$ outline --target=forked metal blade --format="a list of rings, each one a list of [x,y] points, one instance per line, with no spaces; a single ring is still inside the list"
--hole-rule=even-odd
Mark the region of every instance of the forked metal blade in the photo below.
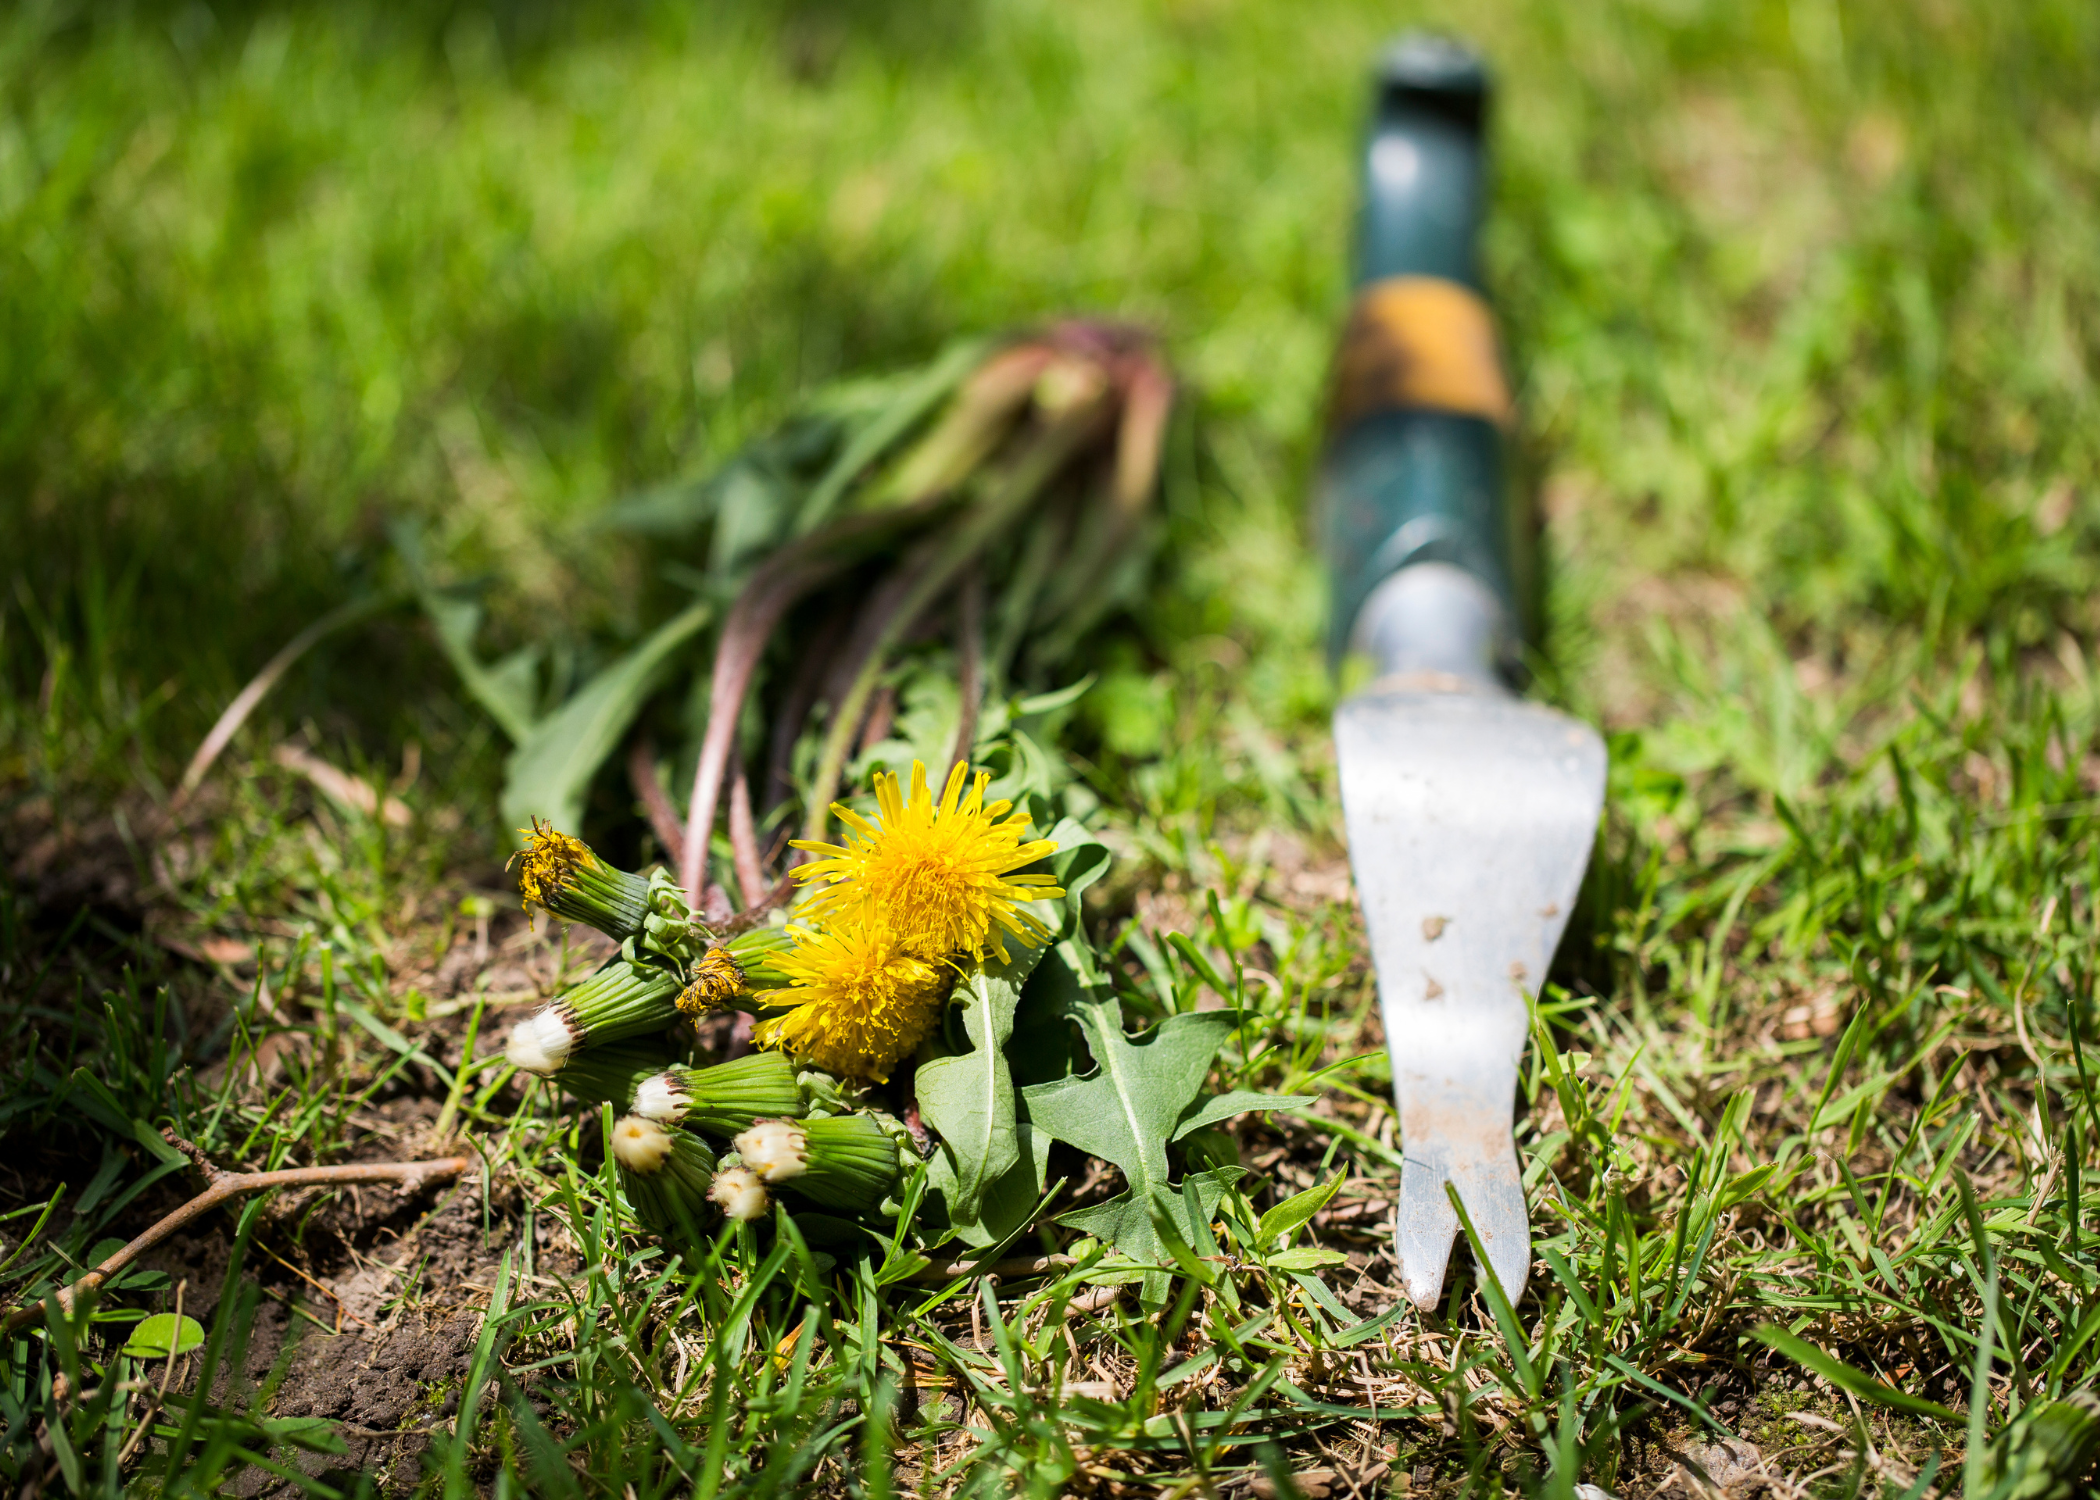
[[[1335,740],[1351,861],[1372,947],[1400,1117],[1404,1162],[1395,1226],[1398,1260],[1410,1297],[1426,1311],[1438,1302],[1458,1221],[1444,1184],[1455,1183],[1504,1291],[1515,1302],[1530,1271],[1528,1217],[1512,1139],[1514,1093],[1530,1012],[1577,895],[1603,805],[1606,754],[1597,731],[1557,711],[1482,691],[1432,691],[1382,682],[1345,702],[1335,714]]]

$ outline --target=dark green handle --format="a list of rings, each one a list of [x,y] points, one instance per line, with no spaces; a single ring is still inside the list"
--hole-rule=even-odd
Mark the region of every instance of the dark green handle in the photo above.
[[[1374,111],[1363,157],[1362,207],[1356,235],[1356,306],[1338,359],[1334,406],[1320,482],[1323,542],[1334,580],[1333,650],[1346,650],[1360,612],[1380,583],[1402,569],[1423,562],[1450,563],[1481,583],[1505,619],[1497,634],[1513,649],[1517,609],[1505,493],[1502,423],[1508,419],[1507,397],[1478,269],[1477,243],[1487,193],[1484,133],[1492,88],[1479,56],[1443,38],[1410,37],[1394,45],[1377,69]]]

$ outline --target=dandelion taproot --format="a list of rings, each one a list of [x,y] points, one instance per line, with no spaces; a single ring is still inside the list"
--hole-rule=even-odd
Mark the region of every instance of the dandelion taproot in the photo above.
[[[1065,895],[1049,874],[1014,873],[1056,851],[1055,840],[1028,840],[1029,818],[1011,814],[1012,802],[983,803],[991,775],[980,771],[971,782],[966,764],[956,763],[936,803],[921,763],[914,761],[908,795],[894,774],[878,773],[874,783],[880,814],[873,824],[842,804],[832,808],[849,829],[844,846],[801,840],[794,846],[824,856],[795,870],[798,882],[820,885],[802,913],[817,922],[878,922],[890,929],[903,953],[934,962],[961,953],[980,960],[988,948],[1006,961],[1005,935],[1034,944],[1048,940],[1050,928],[1021,904]]]
[[[824,929],[792,927],[793,946],[773,961],[790,986],[765,995],[768,1006],[791,1007],[786,1014],[761,1022],[754,1031],[754,1042],[777,1046],[835,1074],[880,1081],[927,1036],[937,1021],[952,979],[949,970],[909,954],[882,924],[848,919]]]

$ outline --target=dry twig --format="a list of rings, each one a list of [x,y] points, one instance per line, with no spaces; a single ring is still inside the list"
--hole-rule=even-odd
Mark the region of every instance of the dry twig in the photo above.
[[[199,1148],[167,1131],[164,1137],[196,1165],[207,1182],[206,1190],[170,1213],[55,1295],[61,1312],[70,1313],[80,1295],[94,1291],[145,1252],[216,1207],[239,1197],[283,1187],[323,1186],[375,1182],[395,1182],[405,1194],[436,1180],[458,1176],[473,1165],[474,1158],[465,1155],[414,1162],[363,1163],[230,1174],[212,1163]],[[42,1317],[42,1301],[13,1309],[0,1324],[0,1334],[10,1334]]]

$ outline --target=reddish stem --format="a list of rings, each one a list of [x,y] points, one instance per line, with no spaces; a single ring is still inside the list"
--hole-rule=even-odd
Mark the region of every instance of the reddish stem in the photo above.
[[[645,736],[636,742],[629,756],[628,770],[633,789],[643,805],[653,831],[664,849],[666,861],[675,867],[683,862],[684,836],[675,807],[657,775],[655,748],[651,739]]]
[[[744,905],[748,908],[763,902],[766,892],[761,857],[758,849],[750,789],[743,758],[737,757],[729,810],[729,830],[735,868]]]

